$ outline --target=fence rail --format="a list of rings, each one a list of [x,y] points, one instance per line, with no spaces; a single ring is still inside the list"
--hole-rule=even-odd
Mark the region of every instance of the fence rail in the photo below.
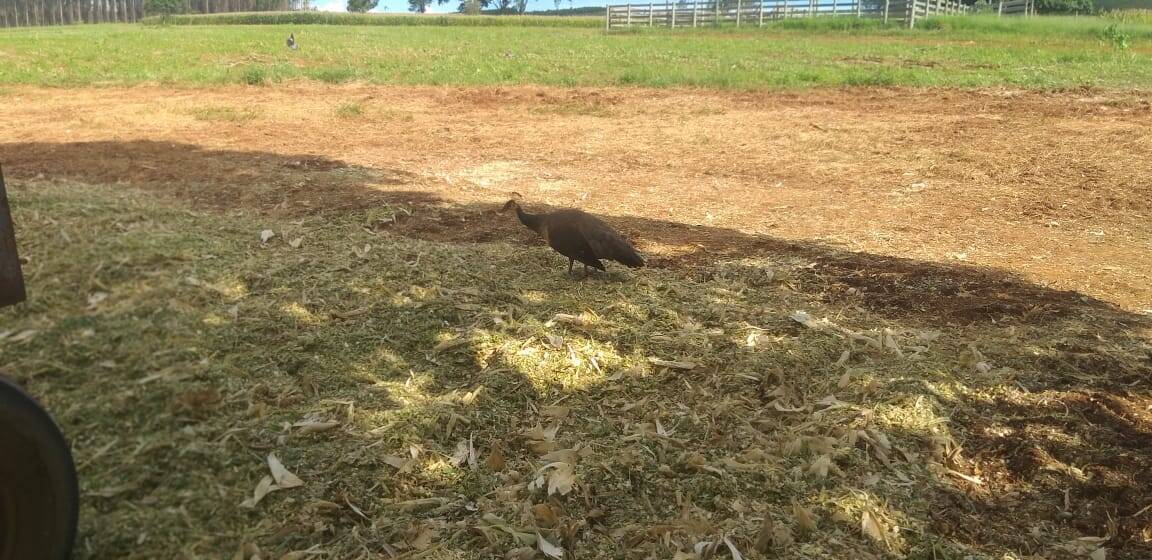
[[[971,13],[973,8],[956,0],[717,0],[672,2],[667,0],[662,2],[616,5],[606,6],[605,29],[610,30],[640,26],[653,27],[695,27],[726,24],[762,26],[765,21],[812,17],[847,17],[881,19],[885,22],[901,22],[913,28],[917,20],[936,15],[954,15]],[[991,5],[992,11],[1002,16],[1034,14],[1034,0],[1004,0]]]

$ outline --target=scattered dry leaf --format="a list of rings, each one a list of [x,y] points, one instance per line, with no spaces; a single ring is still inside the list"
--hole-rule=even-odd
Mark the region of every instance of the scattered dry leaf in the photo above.
[[[819,479],[823,479],[826,478],[829,472],[838,472],[839,468],[833,463],[831,457],[827,455],[821,455],[812,461],[807,469],[808,473]]]
[[[723,542],[728,548],[731,555],[731,560],[743,560],[743,556],[736,547],[734,543],[727,537],[723,537]]]
[[[888,531],[881,520],[872,512],[865,510],[862,515],[861,522],[861,530],[864,535],[870,538],[874,541],[882,544],[886,542],[886,538]]]
[[[232,560],[259,560],[261,557],[261,553],[259,548],[255,543],[245,542],[238,548],[237,552],[233,555]]]
[[[532,560],[536,555],[536,549],[531,547],[520,547],[508,551],[504,556],[504,560]]]
[[[526,438],[530,440],[547,441],[554,441],[560,427],[559,422],[546,429],[543,428],[538,424],[533,428],[522,430],[521,434]]]
[[[532,507],[533,515],[537,523],[541,526],[547,528],[555,527],[557,520],[557,516],[551,507],[547,504],[537,504]]]
[[[793,515],[797,526],[802,534],[808,534],[814,532],[817,528],[815,519],[811,511],[794,502],[792,506]]]
[[[427,525],[422,525],[417,533],[408,543],[411,547],[417,550],[424,550],[428,548],[435,538],[439,536],[439,531]]]
[[[7,341],[14,343],[22,342],[32,338],[38,334],[38,330],[27,329],[18,332],[11,336],[6,338]],[[0,339],[5,339],[5,337],[0,337]]]
[[[310,420],[305,420],[293,424],[293,427],[300,428],[300,433],[305,434],[324,432],[335,428],[339,426],[339,422],[318,421]]]
[[[280,489],[275,483],[272,477],[265,475],[258,483],[253,493],[253,496],[241,503],[241,506],[247,508],[253,508],[270,492]]]
[[[795,311],[790,316],[790,318],[806,327],[816,329],[824,326],[814,319],[805,311]]]
[[[267,461],[274,480],[279,488],[284,489],[301,486],[305,483],[294,474],[287,470],[278,458],[273,454],[269,454]]]
[[[550,558],[558,559],[563,558],[564,551],[561,547],[554,545],[545,539],[538,533],[536,535],[539,549],[544,555]]]
[[[583,314],[578,316],[560,313],[555,315],[551,320],[545,323],[545,327],[550,327],[557,323],[565,323],[579,326],[583,326],[591,322],[591,320]]]
[[[466,344],[468,340],[461,337],[456,337],[441,342],[432,348],[432,353],[438,353]]]
[[[469,449],[468,440],[460,440],[457,444],[456,449],[450,460],[450,464],[455,467],[457,467],[467,461],[469,454]]]
[[[675,361],[665,360],[649,356],[648,361],[657,366],[683,370],[690,370],[696,368],[697,364],[685,361]]]
[[[320,550],[319,545],[315,545],[305,550],[295,551],[288,552],[281,556],[279,560],[301,560],[313,556],[320,556],[327,555],[327,552]]]
[[[101,291],[97,291],[92,293],[88,295],[87,300],[88,306],[90,309],[96,307],[108,298],[109,294]]]
[[[557,494],[565,495],[571,492],[575,483],[575,475],[574,470],[571,464],[562,462],[554,462],[544,468],[553,468],[548,479],[548,495]]]
[[[773,539],[775,525],[773,520],[770,516],[766,516],[758,532],[754,545],[754,549],[759,552],[766,552],[770,549]]]
[[[506,463],[502,449],[502,447],[498,444],[494,444],[491,449],[484,463],[493,471],[498,472],[505,470]]]
[[[356,257],[362,259],[366,259],[370,253],[372,249],[372,244],[366,244],[362,247],[353,247],[352,251]]]

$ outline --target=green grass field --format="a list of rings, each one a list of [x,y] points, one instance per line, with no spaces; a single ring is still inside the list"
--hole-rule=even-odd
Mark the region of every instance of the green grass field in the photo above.
[[[846,18],[840,20],[794,21],[757,30],[642,31],[606,34],[598,29],[530,27],[421,26],[237,25],[160,26],[118,25],[0,30],[0,84],[69,86],[154,83],[181,85],[236,83],[263,84],[300,78],[332,83],[355,81],[382,84],[512,85],[527,84],[570,86],[695,86],[729,88],[793,88],[815,86],[1005,86],[1037,88],[1092,86],[1131,88],[1152,84],[1152,65],[1149,61],[1152,25],[1120,24],[1129,46],[1121,49],[1104,37],[1109,21],[1093,18],[1038,18],[1034,19],[954,18],[924,21],[921,29],[859,27]],[[295,31],[302,48],[295,53],[283,47],[283,38]]]
[[[471,25],[505,19],[450,18],[452,25],[112,25],[0,30],[0,143],[30,300],[0,313],[0,367],[49,408],[73,446],[83,495],[77,560],[108,558],[392,558],[442,560],[573,558],[986,560],[1016,558],[1142,560],[1152,557],[1151,454],[1152,311],[1126,312],[1052,270],[1078,268],[1035,240],[1075,241],[1096,259],[1081,267],[1094,284],[1116,282],[1151,237],[1111,215],[1146,215],[1148,105],[1141,91],[1050,93],[856,90],[754,94],[682,91],[651,104],[651,90],[608,92],[639,99],[614,105],[545,90],[516,105],[486,91],[441,101],[389,95],[405,88],[320,88],[325,83],[793,88],[866,85],[1147,88],[1152,82],[1152,25],[1093,18],[937,18],[910,30],[840,19],[790,21],[763,29],[605,32],[595,28]],[[610,220],[651,231],[650,267],[575,280],[564,275],[566,259],[493,226],[528,235],[509,215],[492,214],[508,187],[582,206],[633,192],[644,202]],[[1039,264],[1007,269],[978,262],[998,238],[1027,249]],[[760,187],[774,208],[746,230],[726,216]],[[744,114],[775,129],[734,126],[727,101],[781,108]],[[532,128],[557,149],[524,156],[514,138]],[[675,187],[720,193],[678,215]],[[986,231],[966,224],[985,212],[1013,235],[976,241]],[[894,257],[900,239],[924,240],[932,256]],[[272,463],[292,472],[301,484],[272,485]],[[437,199],[448,191],[489,199],[481,204]],[[883,223],[896,213],[924,220],[915,227]],[[809,221],[815,234],[792,234],[786,221]],[[132,90],[90,87],[156,83],[171,87]],[[844,213],[853,204],[875,204],[875,213]],[[289,31],[300,41],[299,52],[283,46]],[[681,264],[655,251],[686,252]],[[436,237],[459,231],[470,243]]]

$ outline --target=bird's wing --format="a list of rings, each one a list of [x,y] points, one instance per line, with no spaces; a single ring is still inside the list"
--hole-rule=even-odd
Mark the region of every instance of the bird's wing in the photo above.
[[[584,238],[597,257],[616,261],[629,266],[643,266],[643,260],[628,240],[602,221],[589,215],[580,228]]]
[[[565,256],[597,268],[604,268],[599,261],[600,256],[586,239],[580,223],[573,220],[550,220],[547,225],[545,238],[553,249]]]

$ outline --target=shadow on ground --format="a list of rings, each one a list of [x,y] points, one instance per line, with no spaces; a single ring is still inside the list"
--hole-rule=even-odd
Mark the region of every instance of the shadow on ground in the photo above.
[[[953,431],[965,453],[955,466],[979,477],[983,482],[936,490],[933,531],[975,545],[1002,545],[1021,552],[1034,552],[1048,526],[1072,527],[1081,534],[1109,537],[1114,559],[1152,557],[1152,430],[1152,347],[1149,340],[1152,319],[1073,291],[1059,291],[1033,283],[1010,271],[970,265],[937,263],[847,251],[818,243],[789,241],[722,228],[695,226],[638,216],[605,216],[643,249],[675,248],[652,257],[650,265],[705,279],[719,275],[718,263],[754,258],[785,264],[795,272],[786,282],[791,288],[848,311],[857,306],[898,325],[993,332],[1007,343],[985,351],[989,360],[1012,371],[1019,393],[982,398],[935,395],[952,409]],[[317,156],[206,150],[190,145],[138,141],[58,144],[0,144],[0,158],[11,180],[43,179],[126,186],[170,194],[206,208],[320,216],[380,207],[397,209],[386,219],[362,224],[369,230],[440,242],[541,243],[511,218],[494,213],[504,199],[462,204],[429,196],[418,187],[433,180],[407,171],[364,168]],[[506,390],[513,391],[520,381],[510,380]]]

